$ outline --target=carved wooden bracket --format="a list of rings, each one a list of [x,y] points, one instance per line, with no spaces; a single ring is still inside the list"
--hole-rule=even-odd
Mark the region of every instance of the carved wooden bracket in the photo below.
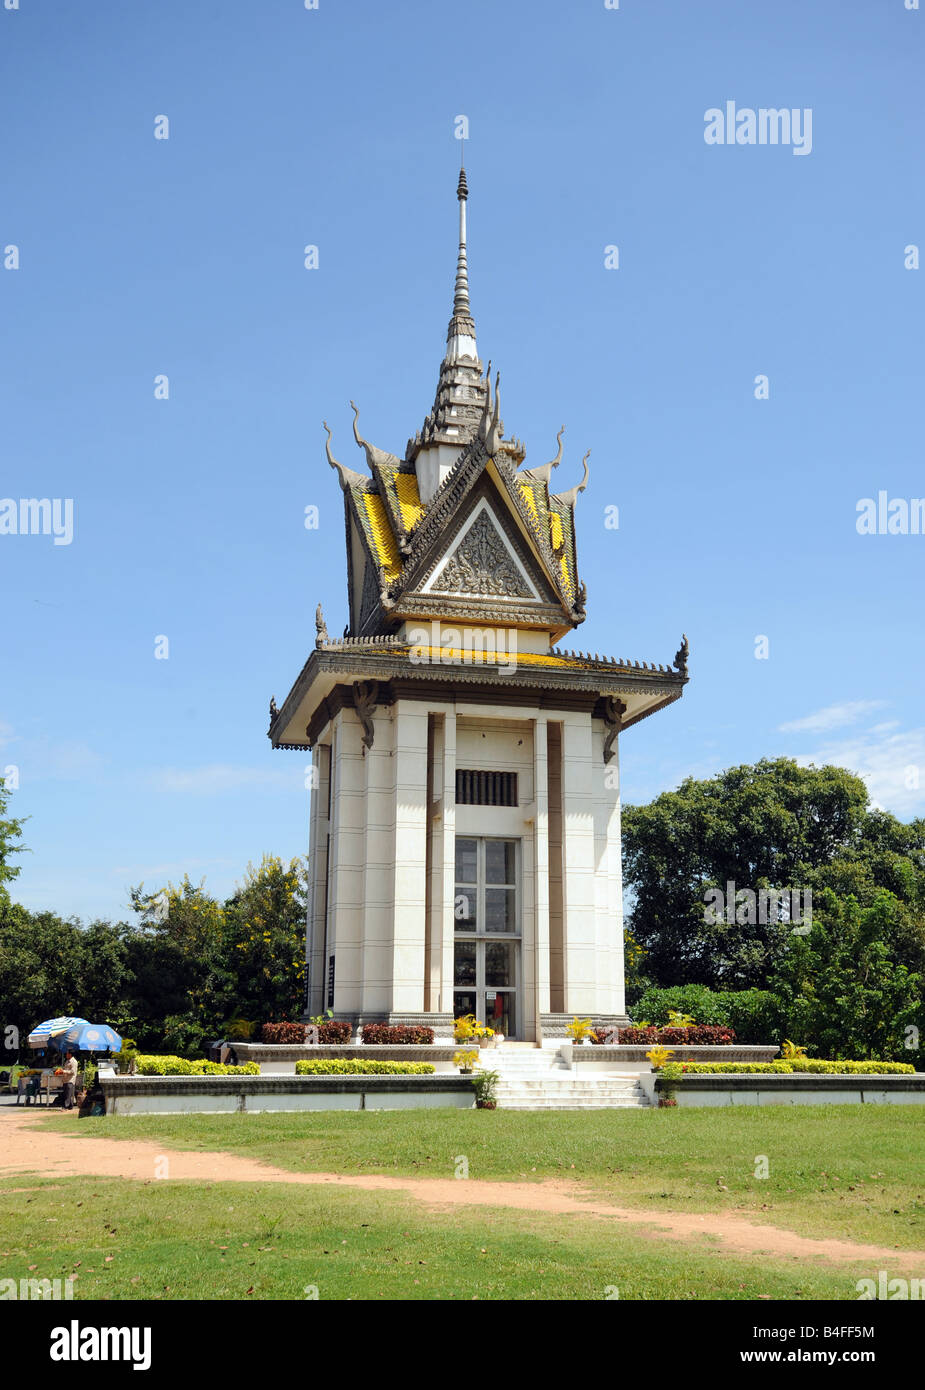
[[[606,697],[604,701],[603,719],[609,727],[604,741],[603,760],[606,766],[614,756],[613,746],[620,728],[623,716],[626,712],[626,705],[622,700]]]
[[[363,742],[367,749],[371,749],[374,742],[374,728],[372,712],[377,702],[379,681],[367,681],[353,682],[354,706],[364,729]]]

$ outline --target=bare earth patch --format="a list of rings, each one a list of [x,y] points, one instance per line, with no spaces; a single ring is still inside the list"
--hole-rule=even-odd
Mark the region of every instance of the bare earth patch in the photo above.
[[[169,1159],[169,1181],[276,1183],[318,1185],[399,1193],[435,1208],[485,1206],[553,1214],[606,1218],[649,1229],[647,1233],[676,1240],[703,1238],[718,1242],[721,1249],[752,1256],[762,1254],[840,1262],[892,1260],[919,1270],[925,1260],[925,1251],[906,1251],[836,1239],[814,1239],[730,1213],[650,1212],[598,1200],[576,1184],[555,1180],[526,1183],[326,1173],[294,1173],[231,1153],[170,1150],[150,1142],[64,1136],[35,1124],[33,1115],[7,1114],[2,1117],[3,1149],[0,1159],[0,1175],[38,1173],[47,1176],[105,1176],[150,1183],[165,1157]]]

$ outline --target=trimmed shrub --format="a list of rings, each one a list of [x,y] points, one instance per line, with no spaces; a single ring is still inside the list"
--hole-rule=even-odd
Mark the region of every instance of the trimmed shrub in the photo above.
[[[147,1076],[188,1075],[259,1075],[258,1063],[250,1062],[238,1066],[216,1063],[205,1060],[191,1060],[171,1055],[162,1055],[140,1054],[135,1057],[136,1074]]]
[[[304,1044],[306,1040],[306,1027],[305,1023],[284,1021],[285,1022],[263,1023],[261,1030],[261,1040],[264,1044],[275,1045],[281,1045]]]
[[[618,1030],[618,1038],[621,1045],[651,1046],[661,1044],[671,1046],[716,1045],[728,1045],[736,1042],[736,1035],[730,1027],[716,1025],[695,1025],[687,1027],[660,1027],[652,1026],[644,1028],[632,1027]],[[592,1034],[592,1044],[605,1044],[608,1035],[606,1030],[597,1029]]]
[[[264,1023],[261,1032],[262,1043],[273,1045],[307,1045],[315,1035],[308,1031],[310,1025],[299,1022]],[[328,1020],[312,1026],[317,1029],[317,1040],[319,1045],[344,1044],[349,1042],[353,1031],[353,1025],[348,1021]]]
[[[363,1025],[362,1034],[362,1043],[369,1045],[429,1045],[434,1043],[434,1032],[433,1028],[407,1025],[391,1025],[371,1023]]]
[[[435,1067],[432,1063],[355,1059],[321,1059],[296,1061],[296,1075],[342,1075],[365,1074],[400,1075],[427,1075],[435,1073]]]
[[[743,1044],[758,1044],[778,1041],[781,1035],[781,1006],[778,997],[770,991],[755,989],[735,991],[714,991],[703,985],[693,984],[668,988],[653,987],[646,990],[632,1006],[632,1016],[653,1025],[662,1026],[669,1024],[669,1011],[674,1010],[692,1016],[698,1025],[723,1025],[733,1030],[738,1041]]]
[[[864,1075],[915,1074],[915,1068],[911,1064],[873,1061],[832,1061],[797,1060],[762,1063],[739,1063],[683,1062],[679,1064],[682,1074],[696,1075],[757,1073],[762,1074],[787,1074]]]

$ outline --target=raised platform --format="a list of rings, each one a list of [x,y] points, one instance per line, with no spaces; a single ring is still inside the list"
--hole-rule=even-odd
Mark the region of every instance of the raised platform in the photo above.
[[[457,1075],[396,1076],[392,1075],[322,1076],[260,1076],[235,1075],[203,1077],[171,1076],[162,1077],[100,1076],[108,1114],[181,1113],[240,1113],[332,1110],[390,1110],[436,1107],[473,1108],[476,1100],[470,1078]]]
[[[832,1104],[925,1104],[925,1073],[898,1075],[875,1075],[758,1074],[685,1075],[682,1080],[670,1084],[679,1107]],[[663,1093],[670,1085],[660,1078],[655,1081],[656,1094]]]

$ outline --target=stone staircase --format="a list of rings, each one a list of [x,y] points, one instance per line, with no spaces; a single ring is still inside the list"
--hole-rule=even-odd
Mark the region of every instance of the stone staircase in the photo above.
[[[595,1076],[576,1075],[557,1049],[537,1047],[530,1044],[504,1044],[499,1048],[484,1050],[479,1058],[482,1069],[496,1071],[499,1076],[496,1093],[499,1108],[529,1110],[558,1110],[644,1107],[649,1103],[636,1073],[615,1071]]]

